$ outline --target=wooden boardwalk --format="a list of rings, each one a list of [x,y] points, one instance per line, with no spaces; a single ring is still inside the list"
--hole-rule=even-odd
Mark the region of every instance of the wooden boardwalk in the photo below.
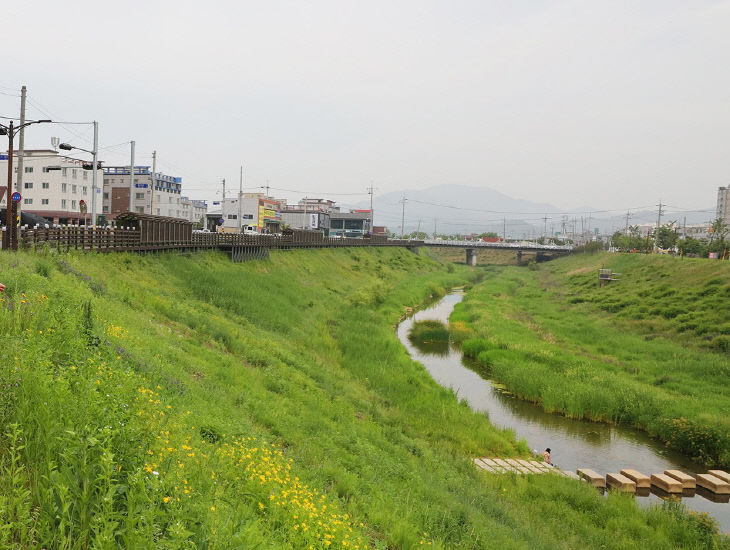
[[[482,470],[492,474],[540,475],[545,474],[560,475],[585,482],[602,491],[606,489],[642,496],[653,494],[661,498],[685,498],[692,497],[696,494],[714,502],[726,503],[730,501],[730,474],[720,470],[710,470],[706,473],[691,475],[678,470],[666,470],[661,473],[646,475],[634,469],[624,469],[616,473],[609,473],[603,476],[588,468],[580,468],[574,473],[557,468],[536,460],[509,458],[483,458],[474,459],[474,464]]]

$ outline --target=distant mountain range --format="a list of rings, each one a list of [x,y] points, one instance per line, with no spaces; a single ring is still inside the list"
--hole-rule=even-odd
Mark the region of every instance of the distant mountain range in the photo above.
[[[567,211],[553,205],[514,198],[489,188],[460,185],[440,185],[424,189],[407,189],[374,196],[373,203],[375,225],[385,225],[393,232],[400,233],[403,205],[401,201],[405,196],[405,233],[416,231],[420,225],[421,230],[430,234],[434,233],[434,226],[438,234],[464,234],[494,231],[501,236],[504,232],[508,238],[523,238],[538,237],[545,233],[551,236],[562,231],[579,233],[598,230],[601,234],[611,232],[626,226],[626,212],[601,212],[590,207]],[[714,217],[714,213],[680,212],[666,211],[662,222],[676,220],[682,225],[685,215],[687,225],[703,223]],[[656,211],[631,212],[629,225],[656,223]],[[348,205],[342,208],[367,209],[371,203],[367,200]]]

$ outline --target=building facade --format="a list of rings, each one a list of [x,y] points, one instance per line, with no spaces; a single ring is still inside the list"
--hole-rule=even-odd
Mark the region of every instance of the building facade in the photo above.
[[[20,205],[22,211],[36,214],[45,218],[49,223],[62,224],[77,224],[91,221],[92,175],[90,162],[62,155],[53,149],[24,150],[24,164],[23,187],[20,191],[22,197]],[[7,174],[8,154],[0,154],[0,187],[7,186]],[[97,204],[97,213],[101,215],[101,170],[98,175]],[[0,206],[5,208],[8,197],[15,189],[16,180],[14,176],[11,191],[3,196]],[[14,154],[14,174],[18,171],[16,150]],[[86,212],[81,212],[86,206]]]
[[[133,187],[134,199],[134,212],[179,218],[183,218],[183,209],[181,203],[182,178],[167,175],[157,172],[153,173],[150,166],[135,166]],[[125,166],[104,167],[103,190],[103,204],[102,213],[109,219],[114,219],[117,215],[130,210],[130,166]]]
[[[219,202],[214,202],[214,206],[220,206],[222,223],[218,230],[224,232],[277,233],[281,231],[281,213],[287,203],[283,200],[275,199],[266,196],[262,193],[243,193],[240,197],[226,198]]]
[[[722,186],[718,188],[717,201],[716,218],[723,219],[725,223],[730,225],[730,186],[722,187]]]
[[[181,197],[180,201],[181,209],[181,217],[193,223],[195,228],[199,225],[201,227],[205,227],[205,220],[208,208],[206,201],[191,199],[187,197]]]
[[[372,229],[371,220],[372,215],[370,210],[354,210],[350,212],[330,212],[330,236],[357,237],[362,237],[367,234],[370,234]]]

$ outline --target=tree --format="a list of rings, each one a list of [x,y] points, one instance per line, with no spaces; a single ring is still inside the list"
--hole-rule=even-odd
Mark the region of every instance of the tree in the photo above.
[[[722,218],[718,218],[713,221],[709,230],[710,236],[709,251],[721,251],[727,247],[726,239],[729,229],[727,224]]]
[[[678,238],[676,225],[676,221],[672,221],[659,227],[655,232],[656,246],[662,249],[671,249],[675,247]]]
[[[485,232],[478,235],[479,238],[497,238],[500,236],[495,232]]]

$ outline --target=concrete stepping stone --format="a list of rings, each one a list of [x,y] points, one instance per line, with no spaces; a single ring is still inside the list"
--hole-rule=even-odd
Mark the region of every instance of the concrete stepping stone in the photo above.
[[[534,460],[529,460],[531,461],[528,461],[532,466],[538,469],[545,471],[549,471],[553,468],[545,463]]]
[[[533,473],[527,468],[526,468],[519,463],[516,459],[515,459],[508,458],[504,460],[520,472],[524,474],[526,474]]]
[[[581,478],[575,473],[571,471],[563,471],[556,468],[552,469],[558,472],[564,476],[568,478],[576,480],[580,480]]]
[[[697,474],[696,479],[696,484],[716,494],[730,494],[730,483],[727,482],[710,474]]]
[[[487,471],[491,473],[495,473],[492,467],[483,460],[478,458],[474,460],[475,465],[481,469]]]
[[[719,470],[708,470],[708,472],[707,473],[713,476],[726,482],[730,483],[730,474],[726,473],[725,471]]]
[[[692,489],[696,488],[696,483],[695,478],[685,473],[678,470],[665,470],[664,474],[682,483],[682,489]]]
[[[637,489],[642,488],[650,489],[651,485],[651,481],[650,477],[634,469],[622,469],[620,473],[631,480],[635,483]]]
[[[619,492],[635,493],[636,489],[636,483],[622,474],[618,473],[608,473],[606,476],[606,482],[609,487],[621,491]]]
[[[545,470],[544,470],[533,465],[530,461],[523,459],[518,459],[518,462],[524,467],[531,471],[532,473],[539,474],[545,473]]]
[[[577,475],[581,478],[588,482],[593,486],[599,488],[606,488],[606,482],[604,478],[591,469],[585,468],[580,469],[576,470]]]
[[[651,474],[651,484],[665,492],[671,494],[677,494],[682,492],[682,483],[664,474]]]
[[[504,460],[500,459],[493,459],[496,464],[508,472],[517,473],[517,474],[522,473]]]

